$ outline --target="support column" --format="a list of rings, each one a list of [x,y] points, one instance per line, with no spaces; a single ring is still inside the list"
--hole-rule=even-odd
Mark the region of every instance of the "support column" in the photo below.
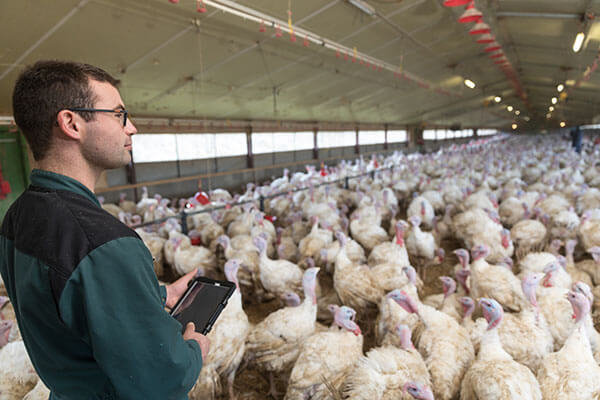
[[[479,136],[478,133],[478,129],[476,128],[474,129],[473,130],[473,137],[477,137]]]
[[[247,149],[247,168],[254,168],[254,160],[252,150],[252,128],[253,127],[249,126],[246,129]]]
[[[355,132],[355,154],[359,154],[360,153],[359,138],[359,129],[360,128],[356,127]]]
[[[412,126],[407,129],[408,137],[408,146],[409,150],[416,151],[420,149],[423,144],[423,129],[418,126]]]
[[[318,134],[318,128],[315,127],[313,130],[313,159],[317,160],[318,158],[319,160],[319,152],[317,136]]]
[[[384,127],[384,150],[388,150],[388,124],[385,124]]]
[[[127,183],[130,184],[135,184],[137,183],[135,167],[135,164],[132,156],[132,161],[128,164],[126,166],[126,171]],[[138,187],[134,188],[134,202],[138,202],[139,200]]]

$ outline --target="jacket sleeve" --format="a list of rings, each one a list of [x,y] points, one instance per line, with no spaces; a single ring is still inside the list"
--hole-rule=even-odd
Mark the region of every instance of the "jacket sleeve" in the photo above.
[[[61,315],[66,324],[78,332],[91,347],[97,363],[109,378],[119,397],[130,399],[177,399],[186,398],[197,379],[202,366],[201,352],[197,341],[183,339],[181,324],[170,316],[164,309],[165,289],[160,287],[154,273],[151,256],[141,240],[131,237],[125,237],[108,242],[89,253],[80,263],[67,283],[74,286],[69,290],[65,289],[60,300]]]

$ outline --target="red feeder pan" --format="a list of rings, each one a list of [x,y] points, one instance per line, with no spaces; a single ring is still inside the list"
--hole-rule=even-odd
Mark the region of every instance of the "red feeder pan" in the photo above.
[[[485,52],[494,52],[499,50],[502,48],[498,43],[494,42],[485,48],[484,49]]]
[[[490,55],[490,58],[495,59],[495,58],[499,58],[504,56],[504,53],[502,52],[501,52],[494,54]]]
[[[453,7],[462,6],[467,4],[472,0],[445,0],[443,4],[444,6],[449,7]]]
[[[482,44],[487,44],[492,43],[496,40],[495,39],[491,34],[482,34],[476,41],[476,42]]]
[[[487,24],[483,22],[478,22],[469,32],[470,35],[475,35],[491,33],[491,29],[488,24]]]
[[[467,23],[478,22],[483,18],[483,14],[478,10],[477,10],[474,5],[472,1],[465,11],[461,16],[458,21],[458,22],[463,23]]]

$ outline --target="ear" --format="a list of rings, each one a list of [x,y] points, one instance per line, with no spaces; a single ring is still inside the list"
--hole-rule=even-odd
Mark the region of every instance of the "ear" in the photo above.
[[[66,136],[71,139],[77,140],[81,140],[81,133],[83,126],[83,119],[73,111],[65,110],[61,110],[58,114],[56,120],[58,127],[62,134]]]

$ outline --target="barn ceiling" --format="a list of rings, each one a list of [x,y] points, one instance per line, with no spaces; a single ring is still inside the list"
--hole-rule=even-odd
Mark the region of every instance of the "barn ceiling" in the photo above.
[[[290,9],[293,26],[355,51],[394,69],[377,70],[337,55],[335,51],[311,42],[306,47],[300,34],[293,43],[285,30],[280,38],[267,22],[263,33],[258,23],[218,9],[207,3],[205,13],[196,12],[197,0],[181,0],[176,5],[167,0],[126,1],[122,0],[24,0],[0,2],[0,107],[0,115],[11,115],[10,93],[21,68],[39,59],[70,59],[99,65],[122,80],[122,97],[133,116],[198,119],[319,121],[372,123],[480,126],[507,128],[515,121],[522,127],[555,127],[564,119],[568,124],[589,123],[600,113],[600,78],[594,66],[600,43],[600,26],[593,17],[600,12],[600,0],[475,0],[512,67],[512,79],[500,69],[468,32],[473,25],[457,22],[465,7],[444,7],[441,0],[365,0],[377,13],[371,17],[345,0],[213,0],[241,5],[267,16],[287,22]],[[571,49],[577,32],[587,33],[582,50],[576,54]],[[561,98],[555,86],[566,83],[566,97]],[[560,99],[547,119],[552,96]],[[396,72],[402,72],[421,83],[399,78]],[[477,86],[470,90],[462,82],[470,78]],[[500,104],[492,99],[501,96]]]

